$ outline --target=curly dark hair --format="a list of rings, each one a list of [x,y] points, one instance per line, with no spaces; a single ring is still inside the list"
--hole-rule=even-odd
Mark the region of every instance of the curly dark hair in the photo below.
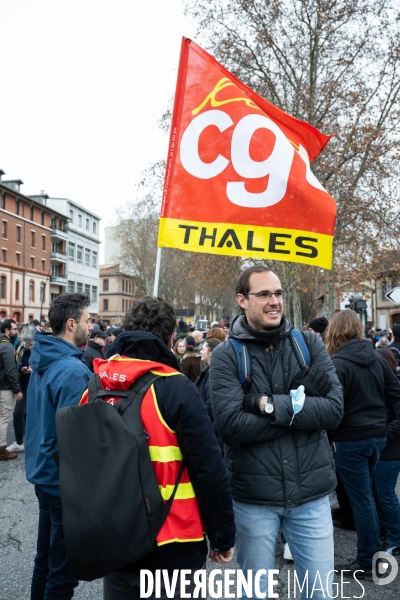
[[[136,330],[149,332],[161,339],[167,345],[169,344],[171,337],[174,333],[176,325],[176,317],[174,307],[168,302],[160,298],[146,296],[139,300],[135,300],[127,312],[124,321],[123,326],[125,331],[132,331]]]
[[[90,298],[87,294],[71,293],[65,293],[55,298],[51,303],[48,315],[49,320],[54,336],[59,337],[65,333],[67,319],[73,318],[77,323],[80,321],[84,308],[89,306],[90,302]]]

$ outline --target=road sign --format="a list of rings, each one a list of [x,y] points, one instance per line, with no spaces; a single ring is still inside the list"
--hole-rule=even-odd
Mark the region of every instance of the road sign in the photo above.
[[[396,286],[388,292],[385,296],[387,299],[396,304],[400,304],[400,286]]]

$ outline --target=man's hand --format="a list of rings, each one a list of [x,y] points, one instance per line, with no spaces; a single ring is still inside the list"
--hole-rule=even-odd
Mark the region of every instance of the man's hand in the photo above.
[[[23,395],[22,392],[17,392],[19,393],[15,394],[15,400],[17,401],[21,401],[23,399]]]
[[[222,552],[215,552],[214,550],[210,549],[209,558],[210,558],[212,562],[221,563],[227,563],[231,561],[234,553],[234,549],[233,547],[227,551]]]
[[[291,390],[297,389],[302,384],[305,388],[305,394],[309,396],[325,397],[329,392],[332,386],[329,376],[326,372],[321,369],[314,367],[309,368],[305,367],[294,379],[290,387]]]

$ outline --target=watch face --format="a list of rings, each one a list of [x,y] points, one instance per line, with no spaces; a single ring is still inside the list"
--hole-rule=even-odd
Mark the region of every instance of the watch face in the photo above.
[[[272,403],[267,403],[265,406],[265,413],[270,414],[273,412],[274,412],[274,407]]]

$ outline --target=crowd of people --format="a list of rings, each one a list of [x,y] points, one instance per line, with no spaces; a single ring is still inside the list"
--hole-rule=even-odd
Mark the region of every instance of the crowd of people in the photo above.
[[[192,589],[195,571],[205,565],[207,547],[203,533],[208,535],[210,560],[222,563],[231,561],[234,545],[241,570],[264,571],[259,580],[260,590],[268,591],[268,570],[274,568],[275,546],[279,529],[301,580],[309,573],[303,596],[308,596],[317,572],[324,589],[314,590],[313,599],[331,595],[334,571],[345,571],[367,581],[374,580],[373,556],[381,550],[400,556],[400,505],[395,490],[400,467],[400,325],[394,325],[392,332],[364,331],[358,315],[352,310],[339,311],[329,322],[325,317],[317,317],[298,333],[283,312],[284,294],[280,280],[268,267],[257,265],[244,270],[237,280],[235,292],[240,312],[230,323],[212,323],[208,331],[197,330],[176,319],[172,305],[160,299],[146,297],[133,303],[121,328],[105,328],[101,322],[91,324],[86,295],[65,294],[52,301],[48,324],[33,323],[19,334],[16,322],[7,318],[0,323],[0,460],[9,460],[25,449],[27,480],[34,484],[39,506],[38,540],[32,582],[32,598],[70,599],[78,582],[71,571],[63,543],[62,507],[60,497],[55,418],[58,409],[83,404],[90,377],[98,377],[106,402],[118,403],[115,365],[129,386],[149,370],[159,376],[145,396],[140,409],[156,479],[165,502],[171,494],[182,464],[170,513],[157,536],[154,552],[132,564],[124,564],[104,577],[104,599],[117,600],[140,597],[140,569],[189,569]],[[357,531],[357,554],[349,564],[334,565],[333,526]],[[5,438],[8,421],[13,410],[15,442],[6,448]],[[336,490],[340,508],[332,515],[328,496]],[[161,597],[168,597],[161,583]]]

